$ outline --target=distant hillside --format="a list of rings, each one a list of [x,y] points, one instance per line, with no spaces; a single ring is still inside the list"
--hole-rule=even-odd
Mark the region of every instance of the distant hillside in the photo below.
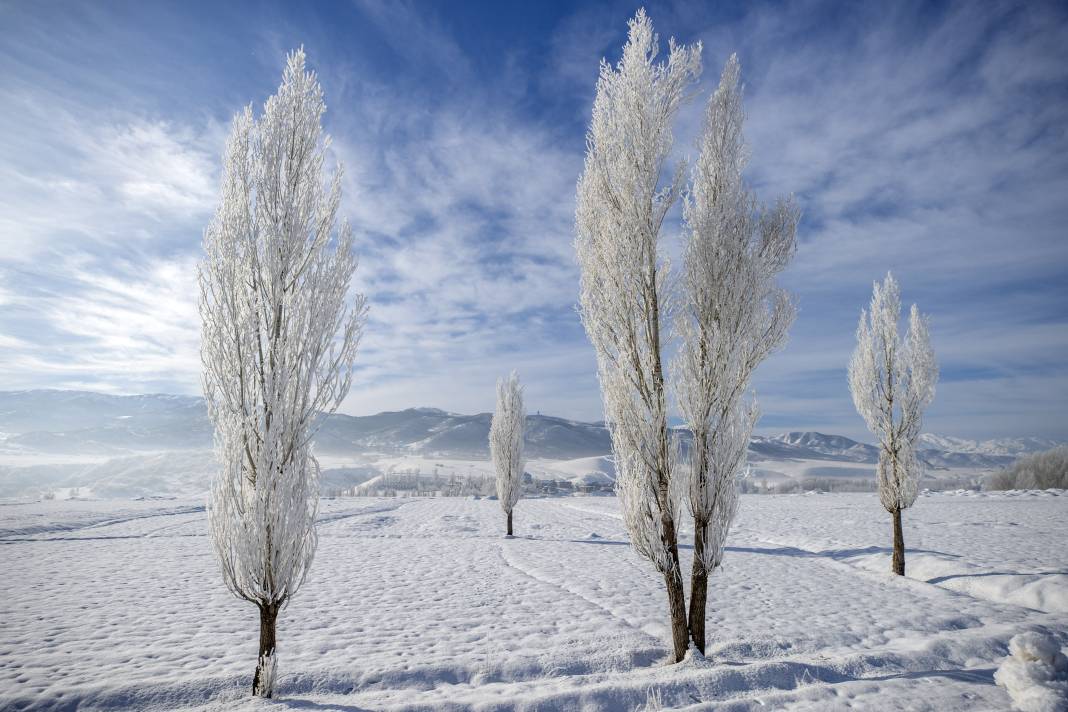
[[[76,391],[36,390],[0,392],[0,453],[14,454],[27,453],[115,456],[132,453],[171,450],[200,450],[212,448],[212,430],[202,398],[159,394],[118,396]],[[343,455],[370,452],[391,452],[488,457],[489,414],[459,415],[432,408],[418,408],[359,417],[339,414],[325,416],[315,442],[319,454]],[[610,441],[604,426],[533,414],[527,418],[526,449],[530,458],[568,459],[601,455],[610,451]]]
[[[202,398],[159,394],[128,396],[118,396],[78,391],[32,390],[0,392],[0,433],[7,434],[0,448],[60,454],[120,454],[128,452],[211,448],[212,432]]]
[[[975,441],[924,434],[920,440],[919,458],[928,468],[934,470],[954,468],[981,469],[996,469],[1012,463],[1022,454],[1044,450],[1053,447],[1055,443],[1036,438],[988,441]],[[816,432],[791,432],[773,436],[754,436],[750,446],[751,458],[771,460],[796,459],[830,460],[870,464],[878,463],[878,448],[837,435],[829,435]],[[960,448],[952,450],[948,447]]]
[[[1017,457],[1023,455],[1047,450],[1062,444],[1061,442],[1044,438],[1031,437],[1011,438],[1002,438],[983,441],[977,441],[925,433],[920,436],[921,448],[944,452]]]
[[[417,408],[362,417],[335,415],[326,418],[316,439],[317,450],[324,453],[340,454],[371,451],[384,452],[399,451],[428,454],[462,456],[488,456],[488,436],[491,414],[461,415],[430,408]],[[530,458],[569,459],[605,454],[610,451],[610,439],[604,426],[541,415],[528,415],[525,435],[526,453]]]
[[[110,457],[165,451],[204,450],[212,448],[212,430],[201,398],[158,394],[119,396],[77,391],[36,390],[0,392],[0,455],[12,456],[41,454]],[[318,454],[340,456],[370,453],[387,453],[478,458],[488,457],[487,440],[491,414],[462,415],[431,408],[416,408],[361,417],[337,414],[324,417],[315,443]],[[994,469],[1010,463],[1021,455],[1050,448],[1057,443],[1034,438],[975,441],[924,434],[920,456],[931,469],[957,468]],[[750,447],[752,461],[823,460],[871,465],[877,462],[877,448],[842,436],[810,432],[794,432],[773,436],[755,436]],[[604,424],[586,423],[543,415],[527,417],[526,450],[528,458],[566,460],[610,454],[610,439]]]

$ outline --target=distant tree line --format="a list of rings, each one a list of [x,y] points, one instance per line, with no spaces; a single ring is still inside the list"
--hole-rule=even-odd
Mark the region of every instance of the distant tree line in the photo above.
[[[1049,450],[1022,457],[1012,465],[989,476],[985,484],[987,490],[1038,489],[1068,489],[1068,446],[1060,446]]]

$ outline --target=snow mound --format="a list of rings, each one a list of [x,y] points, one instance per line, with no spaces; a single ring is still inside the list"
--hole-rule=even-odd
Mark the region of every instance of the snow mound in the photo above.
[[[1061,651],[1056,638],[1046,633],[1030,631],[1015,635],[1009,643],[1010,654],[999,667],[994,676],[996,683],[1006,689],[1012,699],[1014,708],[1026,712],[1068,712],[1068,658]]]

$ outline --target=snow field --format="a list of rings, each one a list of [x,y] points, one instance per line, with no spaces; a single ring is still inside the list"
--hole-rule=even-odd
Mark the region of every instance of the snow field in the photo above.
[[[1011,701],[992,678],[1015,634],[1036,629],[1068,642],[1068,615],[1061,606],[1068,560],[1062,540],[1068,496],[1039,495],[922,496],[905,515],[908,579],[889,575],[890,524],[875,495],[744,496],[724,563],[709,585],[709,656],[667,667],[667,613],[662,581],[629,547],[614,497],[520,500],[515,513],[516,539],[503,539],[504,516],[496,501],[455,499],[325,499],[320,506],[319,548],[308,582],[279,618],[279,697],[271,702],[248,698],[255,661],[257,617],[254,607],[227,593],[210,550],[203,502],[50,502],[0,507],[0,600],[4,601],[0,639],[0,709],[63,710],[470,709],[629,710],[658,701],[663,708],[747,710],[756,709],[1005,710]],[[683,546],[684,570],[688,572],[690,550]]]

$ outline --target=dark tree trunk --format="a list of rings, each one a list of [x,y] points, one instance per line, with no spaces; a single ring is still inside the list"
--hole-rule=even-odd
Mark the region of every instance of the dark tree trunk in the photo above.
[[[695,521],[694,555],[691,578],[691,595],[689,607],[689,631],[695,646],[701,653],[705,654],[705,630],[707,595],[708,572],[702,562],[706,545],[706,525],[701,522]]]
[[[681,662],[685,656],[689,642],[689,636],[684,589],[680,571],[677,562],[674,570],[665,572],[664,576],[667,589],[672,632],[673,654],[673,663]]]
[[[678,553],[677,538],[674,520],[668,515],[664,515],[662,520],[663,530],[670,554],[671,564],[669,570],[664,572],[665,583],[667,590],[672,632],[673,652],[673,663],[681,662],[685,656],[689,643],[689,633],[684,588],[682,579]]]
[[[899,508],[892,513],[893,519],[894,540],[892,564],[892,569],[895,574],[904,576],[905,572],[905,556],[902,523],[901,509]]]
[[[507,535],[512,537],[513,533],[513,513],[510,509],[507,513]]]
[[[280,608],[280,604],[261,604],[259,608],[260,612],[260,626],[259,655],[253,683],[253,695],[269,698],[273,696],[273,689],[265,685],[274,683],[263,679],[265,662],[274,656],[276,644],[276,626],[277,616]]]

